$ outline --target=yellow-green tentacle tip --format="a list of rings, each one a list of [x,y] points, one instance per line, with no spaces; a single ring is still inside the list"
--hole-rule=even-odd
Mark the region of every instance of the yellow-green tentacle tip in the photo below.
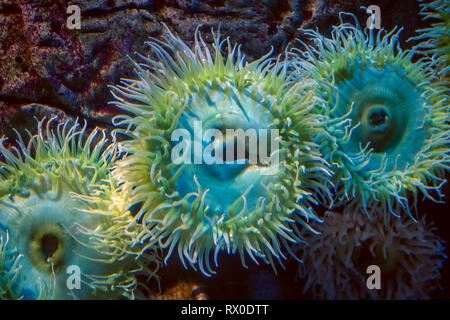
[[[114,140],[109,144],[105,133],[101,134],[95,129],[90,135],[86,134],[86,125],[82,127],[76,122],[67,121],[56,125],[55,119],[38,121],[38,134],[29,137],[27,144],[19,134],[15,147],[7,148],[3,137],[0,144],[0,152],[3,159],[0,163],[0,173],[2,188],[2,194],[0,200],[0,234],[3,238],[8,237],[10,246],[21,257],[14,266],[21,278],[21,297],[25,299],[70,299],[115,298],[122,297],[133,298],[136,285],[135,273],[144,267],[137,264],[134,256],[125,254],[131,244],[124,230],[118,230],[122,219],[126,221],[128,211],[122,210],[123,204],[112,197],[115,188],[110,175],[110,169],[117,156],[117,145]]]
[[[441,200],[441,188],[445,181],[445,172],[449,167],[449,108],[448,89],[444,89],[437,76],[435,60],[423,59],[413,63],[414,50],[402,51],[398,42],[398,32],[395,28],[388,34],[372,30],[362,31],[358,24],[347,23],[343,21],[346,14],[341,14],[341,24],[333,28],[332,37],[327,38],[314,31],[306,31],[316,44],[304,52],[293,50],[293,66],[297,68],[297,78],[312,78],[316,83],[316,95],[322,101],[316,105],[315,112],[326,117],[327,134],[316,139],[325,158],[334,167],[337,205],[346,205],[348,211],[361,210],[367,214],[379,209],[399,216],[403,211],[412,217],[411,208],[415,207],[419,192],[436,202]]]
[[[440,288],[441,270],[444,262],[447,258],[445,254],[445,242],[438,237],[432,224],[426,222],[424,217],[416,223],[409,219],[398,219],[382,213],[377,214],[371,219],[361,212],[354,211],[347,214],[328,212],[323,224],[316,227],[322,234],[314,237],[305,234],[305,239],[308,243],[308,247],[304,248],[299,256],[304,261],[299,270],[300,275],[305,281],[304,292],[311,291],[315,297],[323,299],[384,299],[388,300],[397,299],[429,299],[431,291]]]
[[[137,242],[152,247],[156,244],[168,250],[166,261],[173,251],[177,252],[186,268],[186,259],[193,268],[199,267],[201,272],[208,276],[214,271],[210,263],[213,257],[216,267],[218,252],[225,251],[229,254],[239,254],[245,267],[248,257],[258,264],[258,259],[275,266],[274,261],[283,261],[290,242],[299,242],[299,228],[307,228],[310,220],[318,219],[311,204],[330,201],[328,164],[323,160],[313,139],[322,129],[321,117],[314,117],[309,112],[315,103],[307,83],[293,84],[287,71],[289,65],[283,60],[270,60],[265,57],[250,63],[246,63],[237,46],[232,46],[228,40],[221,41],[214,33],[213,51],[209,50],[197,31],[194,47],[190,48],[168,30],[164,41],[152,40],[148,43],[154,56],[139,56],[141,63],[134,62],[138,80],[122,80],[122,84],[111,88],[116,99],[113,103],[133,115],[116,117],[115,124],[124,128],[117,131],[130,137],[120,145],[128,155],[118,162],[114,170],[122,189],[130,195],[129,205],[141,206],[135,220],[141,229],[136,238]],[[179,140],[174,138],[174,131],[187,133],[186,146],[212,146],[212,142],[199,132],[214,129],[223,133],[222,138],[213,141],[223,155],[234,146],[226,133],[226,129],[278,131],[279,148],[270,148],[269,157],[279,155],[279,163],[270,161],[251,163],[249,159],[253,153],[247,151],[256,144],[247,143],[242,158],[227,158],[222,163],[216,162],[209,163],[196,152],[182,152],[185,162],[172,161]]]

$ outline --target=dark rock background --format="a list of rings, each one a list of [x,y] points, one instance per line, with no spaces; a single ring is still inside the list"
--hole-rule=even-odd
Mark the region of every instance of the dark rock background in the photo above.
[[[220,30],[223,35],[230,36],[233,43],[242,43],[242,50],[251,60],[266,54],[273,45],[275,54],[281,53],[289,43],[295,45],[295,37],[305,40],[297,28],[317,28],[324,33],[329,33],[331,25],[338,23],[338,11],[354,12],[363,24],[369,16],[359,7],[377,3],[381,7],[383,27],[390,29],[398,23],[405,27],[401,40],[406,40],[420,24],[417,1],[356,1],[294,0],[100,0],[89,1],[0,0],[0,108],[1,134],[10,135],[9,126],[23,126],[23,119],[29,118],[33,108],[22,110],[25,105],[38,104],[50,108],[47,113],[52,114],[54,109],[63,110],[68,116],[88,119],[91,126],[110,127],[111,117],[119,111],[106,104],[112,99],[107,84],[118,84],[120,77],[133,77],[132,66],[126,55],[133,56],[134,52],[148,52],[144,42],[150,37],[159,37],[164,30],[161,23],[165,24],[187,42],[191,44],[196,27],[200,24],[206,41],[213,41],[209,29]],[[66,11],[69,4],[77,4],[81,9],[81,30],[69,30],[66,26],[68,15]],[[19,113],[15,117],[10,113]]]
[[[210,29],[218,30],[220,25],[221,34],[230,37],[232,42],[242,44],[242,50],[250,60],[262,56],[273,46],[275,54],[282,53],[288,44],[295,46],[295,38],[306,40],[298,28],[317,28],[324,34],[329,34],[332,25],[338,23],[338,13],[342,11],[354,13],[361,24],[365,24],[368,16],[361,6],[380,5],[383,28],[390,30],[397,25],[404,28],[400,38],[404,50],[412,45],[405,40],[414,35],[416,29],[428,26],[420,19],[418,1],[360,0],[202,0],[81,0],[71,1],[55,0],[0,0],[0,134],[15,138],[12,128],[34,131],[36,127],[34,117],[40,118],[53,116],[86,119],[90,127],[100,126],[111,130],[111,118],[121,111],[107,104],[112,98],[107,85],[118,84],[120,78],[134,77],[131,64],[126,55],[133,56],[134,52],[147,53],[144,43],[148,37],[160,37],[164,31],[162,22],[188,43],[193,43],[195,29],[199,26],[206,42],[211,42]],[[162,271],[162,288],[167,288],[182,280],[188,280],[199,285],[182,287],[204,287],[211,298],[311,298],[300,294],[302,286],[301,281],[295,281],[296,263],[288,262],[286,271],[274,275],[269,266],[250,266],[250,270],[245,270],[237,257],[224,258],[218,276],[208,279],[181,268],[174,256],[169,266]],[[81,8],[81,30],[70,30],[66,27],[67,7],[73,3]],[[436,297],[448,297],[447,291],[437,293]],[[266,288],[260,283],[269,283],[272,290]],[[444,282],[448,280],[448,271],[444,271]]]

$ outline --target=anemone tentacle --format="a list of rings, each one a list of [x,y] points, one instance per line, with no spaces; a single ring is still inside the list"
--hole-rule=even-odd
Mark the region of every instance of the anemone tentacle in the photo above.
[[[363,32],[359,25],[342,21],[346,15],[341,13],[341,24],[334,27],[331,38],[327,38],[312,30],[305,31],[312,39],[315,45],[304,52],[294,48],[291,57],[298,78],[311,78],[317,82],[316,93],[320,101],[314,110],[326,118],[327,134],[317,139],[326,160],[333,165],[337,197],[336,205],[346,205],[349,211],[361,209],[368,214],[376,209],[396,215],[406,212],[412,216],[408,197],[413,197],[412,207],[415,207],[419,192],[437,202],[442,198],[440,190],[445,181],[444,175],[449,166],[449,106],[448,91],[444,90],[436,74],[436,61],[425,59],[413,62],[414,50],[402,51],[398,42],[398,34],[401,30],[394,29],[385,35],[383,30]]]
[[[323,160],[313,139],[322,128],[321,118],[311,116],[309,111],[314,106],[314,98],[306,83],[292,84],[286,60],[268,59],[269,54],[254,62],[247,63],[238,46],[232,46],[229,39],[223,40],[213,33],[214,40],[212,52],[197,31],[193,50],[168,30],[163,41],[152,39],[148,44],[155,56],[139,56],[141,63],[133,61],[139,80],[123,79],[120,85],[112,86],[112,92],[116,100],[112,103],[133,115],[116,117],[114,121],[118,128],[116,132],[127,135],[129,139],[121,142],[121,148],[128,154],[115,166],[114,173],[124,192],[130,193],[129,205],[141,205],[135,219],[141,228],[135,242],[153,247],[155,243],[168,250],[166,261],[174,250],[178,253],[184,265],[198,266],[203,274],[210,276],[214,271],[209,263],[213,256],[217,267],[218,252],[239,253],[244,267],[247,256],[257,263],[259,258],[275,267],[274,260],[281,262],[290,243],[300,241],[298,223],[307,229],[309,221],[318,219],[311,206],[317,202],[330,202],[329,165]],[[189,163],[179,164],[172,162],[171,157],[174,146],[172,133],[177,129],[186,130],[192,134],[188,143],[204,145],[210,142],[194,132],[195,121],[201,121],[202,129],[216,129],[223,132],[227,129],[279,129],[279,166],[263,164],[250,165],[247,158],[242,165],[235,158],[221,164]],[[220,141],[220,146],[227,147],[227,137]]]
[[[17,300],[22,298],[22,292],[23,280],[20,268],[20,264],[19,262],[22,256],[15,251],[9,244],[8,246],[9,238],[9,234],[7,233],[4,235],[0,235],[0,300]]]
[[[425,40],[416,46],[416,49],[426,54],[435,56],[436,64],[440,69],[440,74],[443,78],[447,76],[447,86],[448,84],[448,74],[450,70],[450,3],[446,0],[435,0],[437,1],[426,2],[421,4],[422,9],[421,14],[426,17],[423,19],[433,19],[437,22],[432,23],[431,27],[420,29],[416,31],[420,35],[413,38],[410,40]]]
[[[136,287],[136,279],[134,273],[145,268],[136,262],[132,255],[126,254],[132,244],[129,235],[119,227],[125,224],[129,216],[124,202],[113,197],[115,185],[110,174],[112,164],[118,155],[116,142],[109,143],[104,131],[100,135],[97,129],[88,135],[86,133],[87,124],[82,127],[77,122],[67,121],[59,123],[53,131],[54,119],[38,121],[38,131],[36,135],[30,135],[27,144],[19,134],[16,145],[9,148],[5,147],[6,139],[2,138],[0,145],[0,152],[4,159],[0,164],[1,189],[0,208],[0,235],[8,235],[11,245],[21,257],[18,268],[23,278],[22,285],[22,298],[27,299],[109,298],[122,297],[133,298]],[[75,278],[70,278],[71,274],[78,276],[80,281],[77,285]]]

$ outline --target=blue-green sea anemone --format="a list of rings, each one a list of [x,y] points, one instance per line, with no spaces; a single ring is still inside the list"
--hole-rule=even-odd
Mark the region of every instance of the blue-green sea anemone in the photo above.
[[[125,226],[128,217],[124,201],[114,196],[114,183],[110,176],[111,165],[117,155],[117,146],[115,142],[108,144],[105,133],[100,134],[96,128],[90,135],[85,134],[87,125],[82,127],[77,123],[64,122],[57,125],[55,131],[50,130],[55,120],[51,119],[45,123],[44,119],[38,123],[38,134],[29,137],[29,142],[25,144],[20,135],[16,147],[6,148],[4,137],[0,144],[0,152],[4,159],[0,164],[0,235],[4,238],[9,237],[9,246],[22,258],[14,265],[22,277],[20,297],[24,299],[113,298],[122,297],[133,298],[137,284],[134,273],[143,269],[127,251],[131,243]],[[1,294],[8,294],[10,285],[2,283]]]
[[[422,52],[431,55],[435,55],[436,63],[439,67],[442,75],[446,75],[450,70],[450,2],[447,0],[435,0],[437,1],[426,2],[421,4],[422,9],[421,14],[425,16],[425,19],[433,19],[436,21],[428,28],[417,30],[420,35],[412,39],[416,40],[425,40],[417,46]]]
[[[244,267],[248,256],[257,264],[259,258],[275,267],[275,260],[281,262],[290,242],[299,242],[299,225],[308,228],[308,221],[317,219],[311,204],[329,201],[329,169],[312,140],[321,129],[320,119],[309,114],[315,100],[304,82],[293,85],[287,72],[287,63],[283,60],[274,61],[264,57],[251,63],[246,63],[237,46],[231,46],[229,39],[222,41],[214,35],[213,51],[209,50],[197,31],[193,50],[168,30],[164,41],[154,40],[147,43],[155,56],[139,56],[142,63],[134,62],[138,80],[123,80],[121,85],[113,87],[116,105],[133,115],[116,117],[115,124],[131,129],[120,131],[131,138],[121,143],[128,156],[118,162],[114,171],[122,189],[131,195],[128,201],[130,205],[141,205],[135,219],[141,228],[135,242],[168,249],[167,260],[175,249],[186,268],[186,259],[193,268],[199,267],[202,273],[208,276],[214,272],[210,263],[213,256],[216,265],[218,252],[239,253]],[[270,133],[272,129],[279,132],[275,138],[280,148],[268,148],[269,161],[250,162],[253,153],[249,150],[259,142],[269,140],[268,135],[259,135],[260,129]],[[242,157],[228,157],[227,151],[236,148],[235,137],[227,134],[228,129],[254,130],[258,133],[255,142],[246,141]],[[185,146],[193,146],[195,152],[183,152],[181,158],[189,161],[177,162],[172,160],[173,150],[180,144],[175,144],[174,132],[188,133]],[[195,148],[210,148],[214,145],[223,162],[207,162]],[[214,140],[205,137],[200,131],[217,130],[224,135]],[[278,156],[279,162],[270,161],[274,155]],[[261,148],[255,152],[261,156]]]
[[[332,37],[327,38],[314,31],[306,31],[316,45],[307,48],[306,53],[294,50],[293,64],[298,66],[298,77],[311,77],[317,82],[316,93],[321,100],[314,111],[326,118],[327,134],[318,138],[324,158],[333,166],[338,205],[346,204],[349,211],[361,209],[365,214],[381,208],[381,212],[389,212],[397,216],[405,211],[411,216],[410,208],[415,206],[419,192],[438,202],[441,197],[440,187],[445,183],[444,174],[449,164],[449,100],[437,78],[434,62],[426,59],[413,62],[414,51],[402,51],[398,42],[398,33],[395,29],[388,33],[371,31],[363,32],[358,25],[342,22],[345,14],[341,14],[341,24],[333,28]],[[408,203],[408,197],[414,198],[412,203]]]
[[[444,243],[435,233],[436,229],[423,218],[416,223],[406,217],[399,219],[380,213],[371,218],[361,212],[354,211],[344,214],[332,212],[328,212],[323,224],[317,225],[316,229],[320,232],[319,236],[304,235],[309,246],[303,248],[300,256],[303,262],[299,269],[301,278],[306,280],[304,291],[311,290],[315,297],[325,299],[429,299],[432,291],[440,287],[441,275],[440,271],[446,258]],[[368,278],[375,273],[367,268],[374,265],[380,268],[380,289],[369,289],[367,285]]]

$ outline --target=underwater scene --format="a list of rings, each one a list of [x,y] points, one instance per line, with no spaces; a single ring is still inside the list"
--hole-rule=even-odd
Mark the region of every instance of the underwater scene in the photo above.
[[[450,138],[450,0],[76,0],[0,0],[0,300],[450,300],[450,266],[448,260],[450,236],[449,198]],[[188,309],[180,314],[195,314],[202,310]]]

